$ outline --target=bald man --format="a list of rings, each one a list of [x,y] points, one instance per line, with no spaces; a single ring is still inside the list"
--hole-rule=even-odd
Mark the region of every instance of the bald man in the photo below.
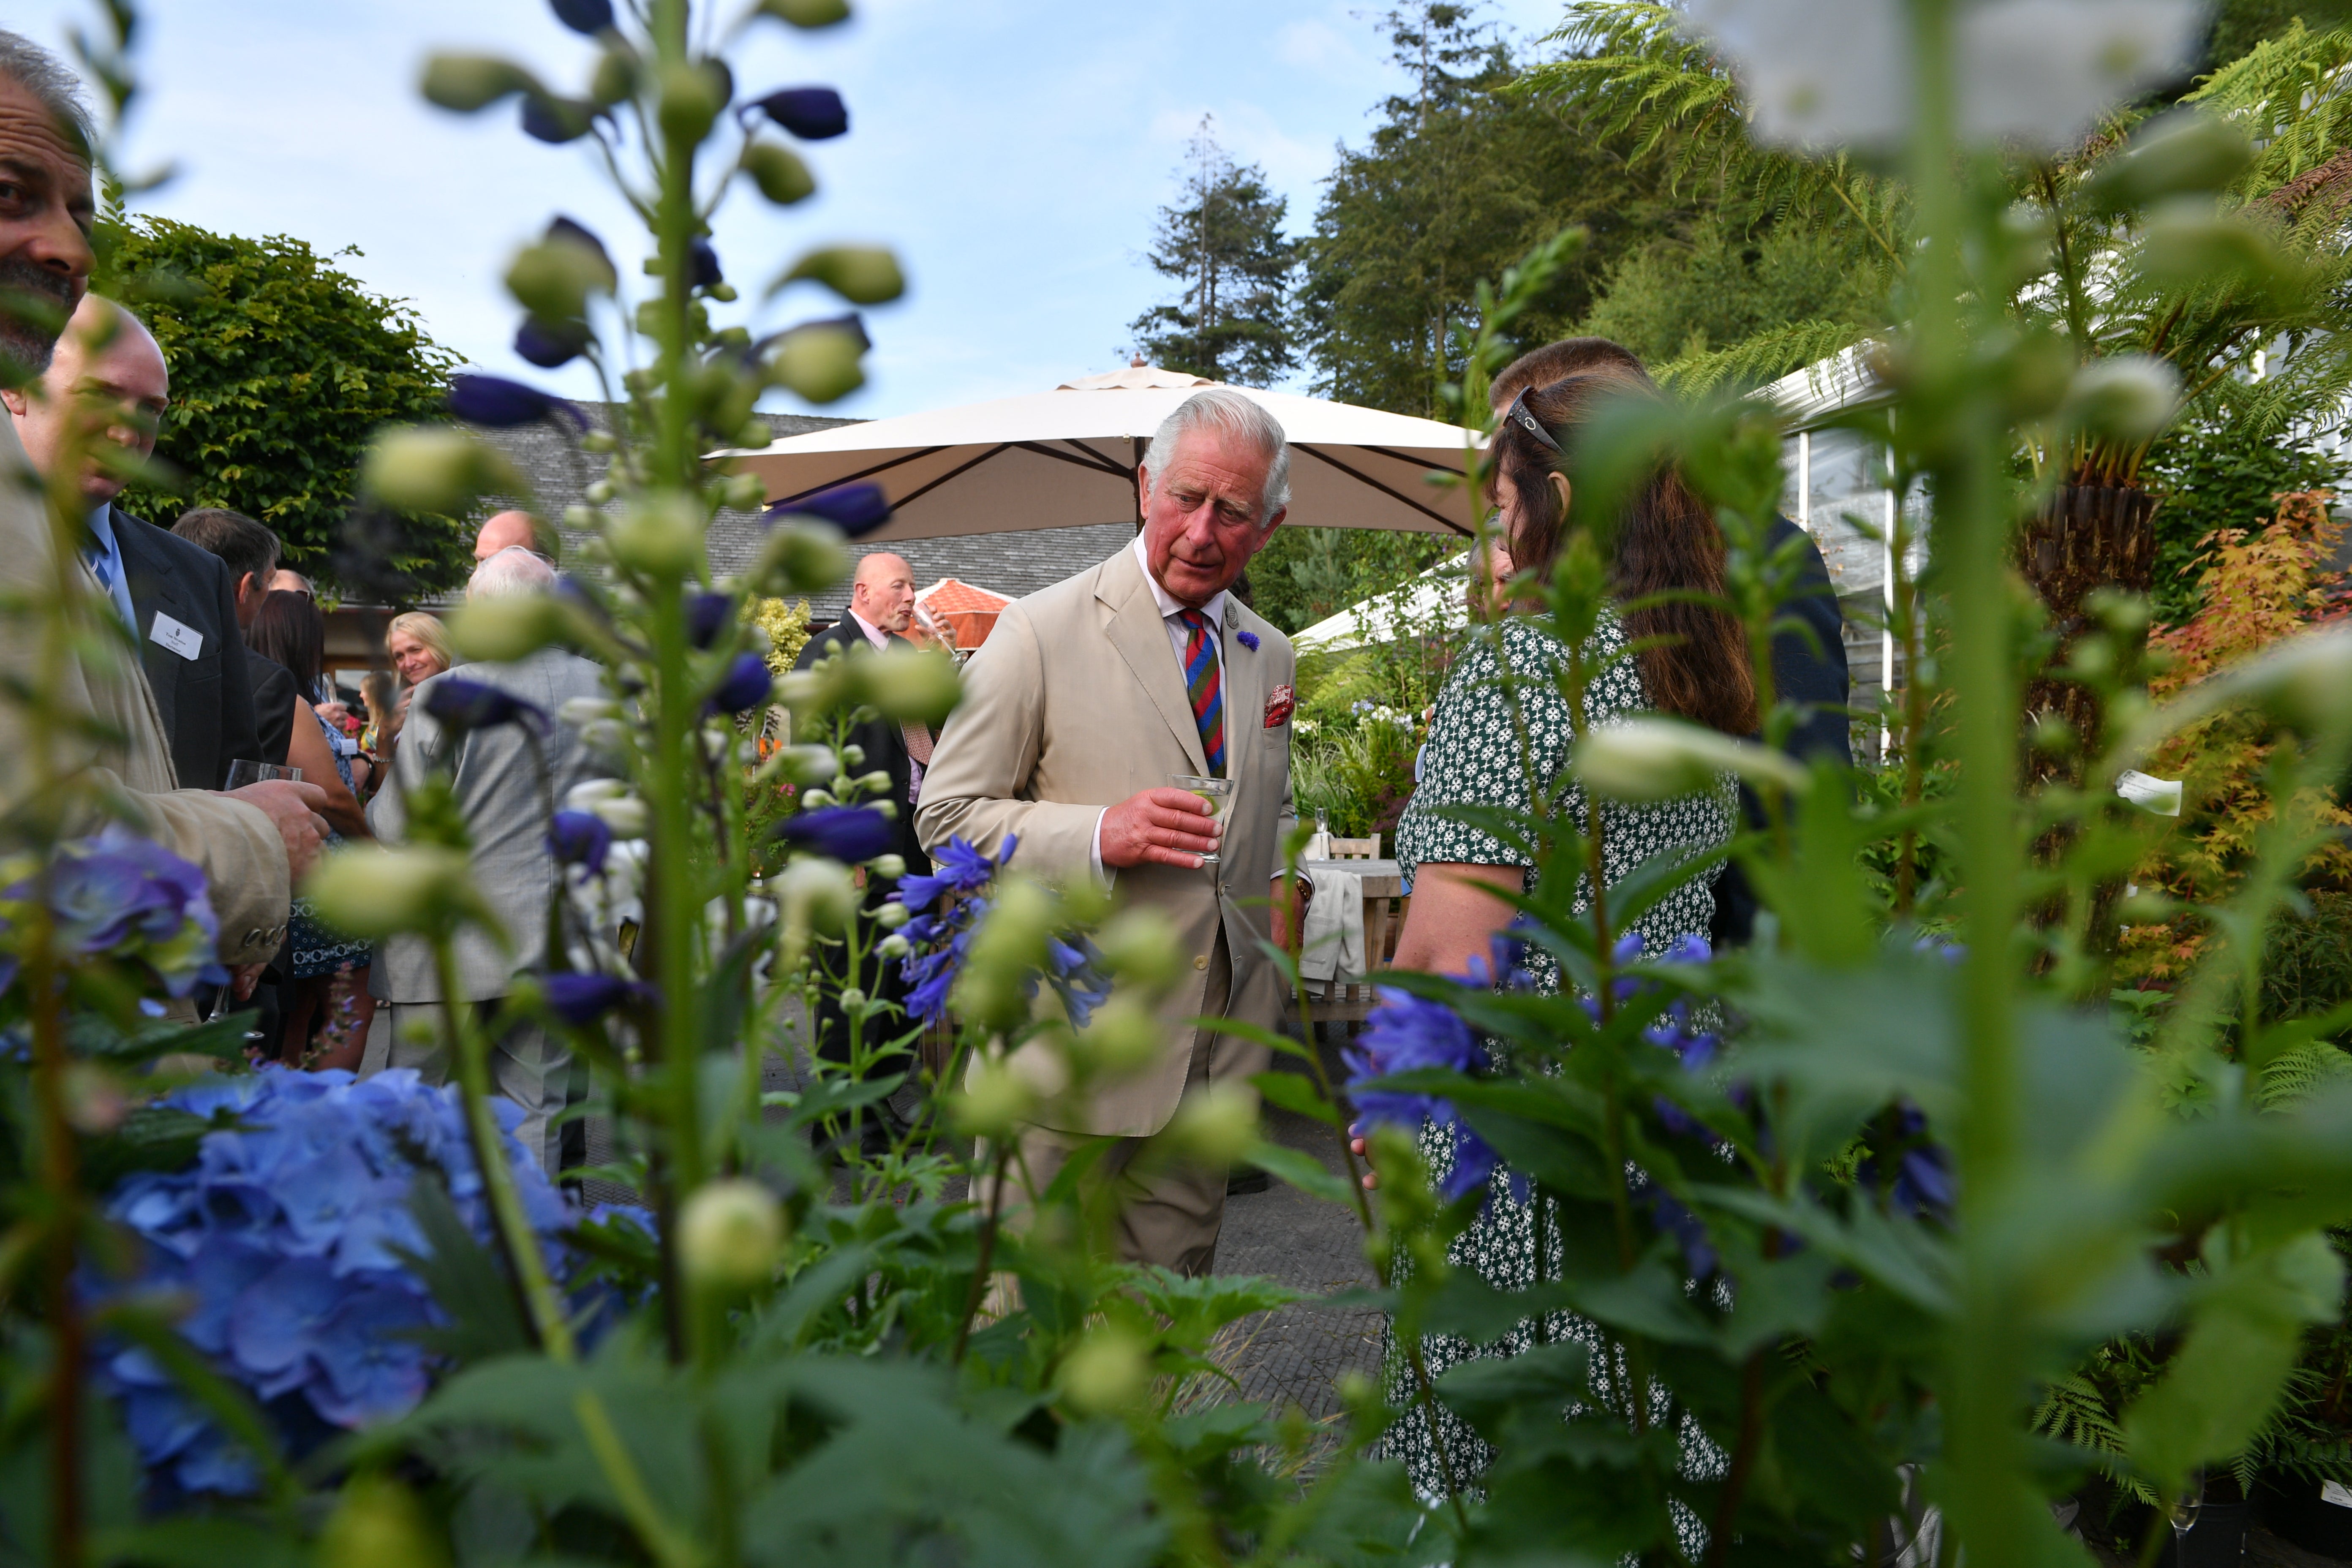
[[[92,458],[86,461],[78,486],[89,513],[84,556],[137,638],[181,788],[221,789],[234,760],[263,760],[246,654],[237,620],[236,585],[222,561],[185,540],[136,518],[114,503],[124,481]],[[44,476],[66,441],[66,422],[77,394],[102,398],[113,412],[108,438],[141,458],[152,455],[171,383],[163,353],[148,331],[125,310],[94,294],[83,297],[41,383],[46,395],[34,398],[22,390],[0,391],[28,458]]]
[[[486,563],[507,548],[521,548],[555,565],[551,535],[533,514],[518,509],[499,511],[486,520],[478,533],[474,554],[478,563]]]
[[[812,637],[794,662],[803,670],[829,657],[904,657],[918,651],[905,637],[915,605],[915,587],[910,564],[896,553],[877,551],[859,560],[853,580],[850,603],[842,621]],[[883,796],[896,804],[894,851],[905,860],[908,874],[928,874],[932,866],[914,831],[915,805],[934,739],[925,728],[877,718],[850,728],[846,740],[863,749],[864,760],[852,774],[885,771],[891,781]],[[848,1021],[829,1005],[819,1012],[818,1054],[828,1061],[856,1068],[860,1078],[904,1072],[914,1064],[907,1055],[877,1056],[875,1047],[907,1032],[903,1020],[868,1023],[854,1043]],[[855,979],[844,973],[835,949],[830,978],[839,984],[855,984],[874,997],[900,1003],[905,993],[897,964],[869,960]],[[838,1130],[841,1136],[856,1135],[873,1155],[899,1132],[886,1104],[863,1120],[862,1128]],[[877,909],[891,889],[880,879],[868,879],[866,910]],[[884,933],[867,919],[861,942],[868,953]]]

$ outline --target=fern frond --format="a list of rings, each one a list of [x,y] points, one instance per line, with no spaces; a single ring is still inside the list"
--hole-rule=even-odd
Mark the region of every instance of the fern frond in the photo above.
[[[1811,320],[1766,330],[1725,349],[1686,356],[1656,368],[1656,380],[1685,395],[1701,394],[1724,384],[1760,386],[1802,367],[1822,362],[1854,345],[1860,334],[1850,321]]]

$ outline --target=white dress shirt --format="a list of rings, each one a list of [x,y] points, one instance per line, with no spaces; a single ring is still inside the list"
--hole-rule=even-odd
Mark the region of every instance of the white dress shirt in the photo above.
[[[1192,633],[1180,617],[1191,607],[1173,598],[1151,574],[1142,532],[1137,533],[1132,549],[1170,639],[1181,678],[1185,666],[1185,653]],[[1223,646],[1222,634],[1228,591],[1222,590],[1199,608],[1209,623],[1211,648],[1222,677]],[[1102,860],[1101,830],[1108,807],[1097,817],[1091,858],[1092,869],[1098,882],[1108,888],[1112,879]]]

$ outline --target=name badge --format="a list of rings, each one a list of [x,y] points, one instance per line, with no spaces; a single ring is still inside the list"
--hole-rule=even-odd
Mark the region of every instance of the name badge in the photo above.
[[[185,659],[193,660],[199,657],[204,642],[203,634],[167,615],[158,612],[153,618],[150,632],[151,639]]]

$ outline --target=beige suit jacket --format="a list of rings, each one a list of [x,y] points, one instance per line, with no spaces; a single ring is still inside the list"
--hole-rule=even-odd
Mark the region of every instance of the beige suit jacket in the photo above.
[[[963,672],[964,700],[945,725],[924,778],[916,818],[919,837],[934,855],[955,834],[992,853],[1009,833],[1020,839],[1011,867],[1049,881],[1071,883],[1090,876],[1096,826],[1102,808],[1207,767],[1176,655],[1132,548],[1006,608]],[[1160,909],[1176,923],[1188,962],[1181,983],[1160,1011],[1172,1028],[1159,1062],[1100,1093],[1071,1132],[1146,1137],[1163,1127],[1178,1107],[1196,1038],[1181,1022],[1201,1014],[1213,945],[1222,928],[1234,968],[1228,1015],[1270,1027],[1277,1016],[1283,983],[1259,944],[1269,938],[1268,883],[1279,868],[1282,823],[1289,817],[1289,719],[1265,725],[1269,697],[1294,681],[1294,651],[1283,634],[1228,596],[1222,632],[1227,771],[1237,785],[1217,868],[1145,866],[1115,873],[1122,901]],[[1235,635],[1246,629],[1258,642],[1253,650]]]
[[[257,808],[210,791],[178,789],[168,739],[136,652],[127,647],[93,647],[86,636],[83,650],[68,660],[56,695],[67,711],[94,721],[86,732],[58,741],[58,770],[76,775],[67,793],[74,804],[67,831],[94,832],[109,814],[199,867],[206,876],[220,930],[220,960],[231,965],[267,960],[283,941],[289,902],[289,866],[283,841],[268,816]],[[55,557],[47,509],[11,420],[0,419],[0,672],[32,679],[39,667],[40,632],[31,611],[56,597]],[[35,779],[26,715],[16,702],[0,699],[0,811],[12,820],[27,805]],[[102,591],[90,580],[91,603],[102,603]]]

